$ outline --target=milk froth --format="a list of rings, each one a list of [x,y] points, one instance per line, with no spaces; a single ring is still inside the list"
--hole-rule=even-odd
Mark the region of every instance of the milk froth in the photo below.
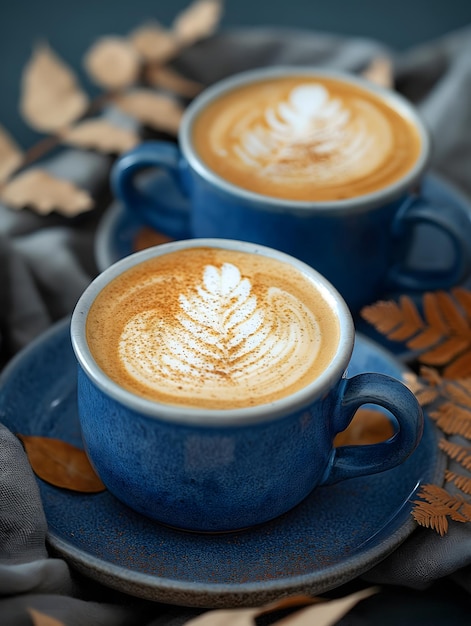
[[[299,272],[279,261],[251,254],[215,249],[196,248],[172,253],[145,262],[115,279],[100,295],[92,306],[87,321],[87,340],[93,355],[102,369],[120,385],[141,396],[165,403],[208,408],[233,408],[270,402],[300,389],[317,377],[332,359],[338,344],[338,323],[331,308],[312,283]]]
[[[378,190],[401,178],[415,163],[420,153],[420,141],[417,129],[382,100],[369,92],[349,83],[330,79],[301,76],[272,79],[240,87],[223,95],[205,107],[194,122],[193,140],[197,152],[208,166],[229,182],[264,195],[296,200],[332,200],[348,198]]]

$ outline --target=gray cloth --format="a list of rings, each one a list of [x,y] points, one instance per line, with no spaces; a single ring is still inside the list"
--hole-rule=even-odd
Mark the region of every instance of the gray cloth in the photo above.
[[[197,45],[178,60],[177,66],[187,76],[207,84],[234,72],[265,65],[314,65],[360,72],[378,55],[390,54],[394,60],[396,88],[419,107],[431,130],[435,145],[432,167],[457,184],[471,200],[471,29],[467,28],[427,45],[399,54],[374,41],[337,37],[320,33],[265,29],[242,30],[223,33]],[[98,221],[109,204],[108,177],[111,159],[91,152],[64,149],[46,162],[48,168],[90,190],[97,201],[97,209],[72,220],[55,214],[42,218],[27,210],[15,211],[0,205],[0,356],[3,364],[55,321],[70,313],[81,292],[97,272],[93,257],[94,235]],[[22,448],[12,433],[0,426],[0,623],[8,626],[32,623],[26,610],[34,608],[71,625],[99,625],[144,624],[151,626],[182,624],[200,611],[150,603],[122,596],[76,574],[60,559],[48,557],[45,544],[46,524],[34,478]],[[363,580],[389,585],[402,585],[412,589],[422,589],[446,578],[471,594],[471,525],[455,524],[444,539],[429,530],[419,529],[390,556],[366,575]],[[378,623],[378,617],[370,622],[364,610],[356,624]],[[402,618],[400,624],[410,623]]]

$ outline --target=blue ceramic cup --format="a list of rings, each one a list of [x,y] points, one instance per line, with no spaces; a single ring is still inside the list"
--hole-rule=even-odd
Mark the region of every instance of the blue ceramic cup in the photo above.
[[[354,312],[391,291],[444,289],[460,282],[471,271],[471,223],[467,212],[452,206],[438,206],[423,199],[420,194],[420,181],[430,160],[431,148],[429,134],[413,106],[397,93],[380,88],[354,76],[320,69],[275,67],[258,69],[230,77],[206,89],[186,110],[180,129],[178,146],[168,142],[145,142],[118,160],[112,172],[112,188],[125,207],[145,223],[173,238],[216,237],[251,241],[275,248],[297,257],[315,268],[334,284]],[[376,95],[413,125],[420,139],[420,151],[414,164],[400,179],[373,192],[333,201],[301,201],[264,195],[228,181],[209,167],[195,148],[193,129],[198,116],[222,96],[246,86],[286,76],[306,76],[310,78],[333,78]],[[453,253],[450,266],[438,271],[427,268],[410,268],[407,263],[419,227],[424,224],[440,230],[451,242]],[[139,185],[136,175],[149,167],[166,173],[146,187]],[[173,184],[169,192],[169,177]]]
[[[279,516],[299,503],[316,487],[356,477],[385,471],[400,464],[414,451],[422,436],[423,416],[415,397],[400,381],[379,373],[362,373],[351,378],[345,376],[353,348],[355,335],[351,315],[344,301],[332,285],[311,267],[281,252],[251,243],[217,239],[196,239],[169,243],[128,256],[107,269],[92,282],[82,295],[72,316],[71,337],[78,364],[78,406],[84,445],[91,462],[111,493],[136,511],[170,526],[196,531],[226,531],[249,527]],[[239,408],[201,408],[159,402],[136,394],[106,375],[93,356],[87,341],[86,326],[90,308],[104,288],[133,267],[142,270],[141,265],[150,259],[199,247],[250,253],[250,263],[261,256],[286,264],[290,274],[297,271],[322,297],[338,330],[338,340],[326,365],[311,382],[296,391],[273,401]],[[389,440],[372,445],[334,447],[334,437],[347,427],[359,407],[366,403],[376,404],[388,411],[396,433]]]

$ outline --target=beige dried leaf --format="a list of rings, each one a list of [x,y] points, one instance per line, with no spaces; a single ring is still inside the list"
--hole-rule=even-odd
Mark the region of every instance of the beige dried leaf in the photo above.
[[[180,47],[174,33],[164,28],[159,23],[153,23],[144,25],[131,32],[129,39],[132,45],[141,57],[147,61],[157,63],[164,63],[176,56],[179,51]]]
[[[273,626],[310,626],[314,623],[318,626],[332,626],[355,606],[359,602],[379,591],[375,588],[369,588],[335,600],[324,601],[319,598],[311,598],[301,597],[298,604],[295,596],[292,603],[290,597],[271,604],[256,608],[219,610],[209,611],[189,621],[187,626],[254,626],[257,617],[271,613],[283,608],[300,606],[308,604],[313,605],[306,608],[301,608],[284,619],[274,622]]]
[[[91,149],[106,153],[117,154],[128,151],[140,142],[138,134],[130,130],[121,128],[104,119],[90,119],[79,124],[67,130],[62,136],[64,142],[74,146],[87,149]]]
[[[32,608],[28,608],[27,610],[34,626],[66,626],[63,622],[45,614]]]
[[[86,95],[80,88],[73,72],[52,50],[47,44],[41,44],[35,49],[31,58],[23,71],[20,104],[20,110],[26,121],[34,128],[39,131],[48,133],[57,131],[67,126],[82,116],[86,111],[88,104],[88,99]]]
[[[114,100],[117,107],[130,116],[151,127],[158,130],[163,130],[170,133],[177,134],[183,112],[183,107],[175,100],[149,90],[141,89],[118,95]]]
[[[209,36],[215,31],[222,15],[222,3],[218,0],[197,0],[177,16],[173,23],[173,30],[179,42],[183,45],[190,45],[198,40]]]
[[[71,182],[55,178],[45,171],[35,168],[20,174],[7,184],[1,194],[1,198],[7,205],[18,209],[28,206],[41,214],[48,214],[54,210],[66,216],[73,216],[89,210],[93,207],[93,200],[87,192],[78,188]]]
[[[0,126],[0,183],[5,181],[19,166],[21,163],[23,158],[22,151],[10,135],[4,128]]]
[[[332,626],[335,624],[361,601],[379,592],[379,588],[368,588],[340,598],[322,602],[306,608],[299,611],[293,615],[276,622],[273,626],[313,626]]]
[[[101,38],[90,48],[85,57],[84,64],[87,71],[94,82],[98,85],[111,91],[123,89],[130,86],[137,80],[140,69],[140,61],[139,56],[131,43],[124,38],[110,36]]]
[[[186,98],[194,98],[203,88],[202,84],[184,77],[174,70],[167,67],[156,65],[150,65],[145,72],[145,77],[148,83],[152,86],[164,89]]]
[[[377,85],[385,88],[392,89],[394,85],[393,65],[391,59],[385,56],[381,56],[373,59],[366,69],[362,73],[364,78]]]

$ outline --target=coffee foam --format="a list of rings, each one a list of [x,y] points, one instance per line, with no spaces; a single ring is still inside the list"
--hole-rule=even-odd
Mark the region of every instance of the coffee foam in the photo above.
[[[318,376],[332,359],[338,344],[338,322],[329,306],[308,279],[285,264],[255,255],[202,248],[197,248],[169,254],[144,263],[114,280],[95,301],[87,319],[87,339],[93,355],[102,369],[120,385],[144,397],[166,403],[205,408],[233,408],[267,403],[296,391]]]
[[[403,176],[415,164],[420,152],[420,140],[416,128],[377,97],[355,86],[340,81],[304,77],[270,80],[236,89],[226,94],[206,107],[195,121],[193,135],[196,150],[211,169],[230,182],[258,193],[296,200],[335,200],[371,192],[383,187]]]

